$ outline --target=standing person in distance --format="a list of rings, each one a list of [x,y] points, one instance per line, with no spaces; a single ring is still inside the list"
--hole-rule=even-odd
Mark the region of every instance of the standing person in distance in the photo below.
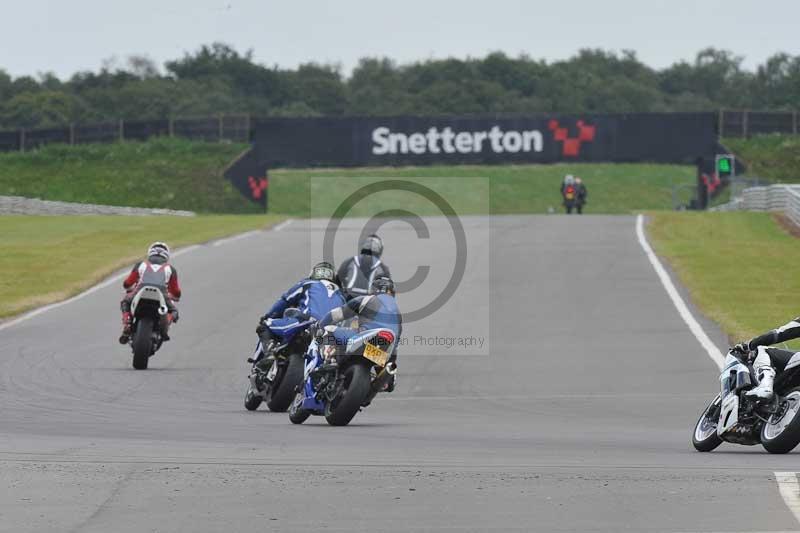
[[[575,177],[575,184],[577,191],[577,201],[576,208],[578,214],[582,214],[583,207],[586,203],[588,195],[587,189],[585,185],[580,177]]]
[[[382,262],[381,258],[384,248],[381,238],[375,234],[371,234],[362,241],[359,247],[359,254],[344,261],[338,269],[337,276],[342,291],[348,300],[360,296],[369,295],[373,281],[380,277],[391,278],[389,267]]]

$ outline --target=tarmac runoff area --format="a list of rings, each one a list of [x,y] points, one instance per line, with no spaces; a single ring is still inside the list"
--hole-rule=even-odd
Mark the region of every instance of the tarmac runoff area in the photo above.
[[[405,323],[397,392],[379,397],[346,428],[331,428],[319,417],[294,427],[283,414],[244,411],[242,402],[256,319],[272,301],[318,259],[325,220],[295,221],[275,231],[250,233],[219,245],[198,246],[175,258],[185,289],[181,321],[145,373],[131,370],[129,348],[117,345],[119,287],[114,283],[0,329],[0,467],[5,490],[0,495],[0,532],[269,531],[617,531],[674,532],[794,531],[800,528],[790,507],[797,497],[798,455],[770,456],[760,449],[724,445],[710,455],[694,452],[688,439],[700,411],[717,391],[717,366],[675,303],[638,238],[636,216],[511,216],[462,218],[468,251],[463,277],[452,297],[426,318]],[[398,222],[382,227],[387,261],[397,279],[409,279],[422,261],[432,268],[422,287],[398,299],[404,312],[424,306],[450,279],[456,254],[445,219],[425,219],[432,237],[421,240],[409,225]],[[349,219],[342,223],[335,245],[337,261],[352,253],[364,221]],[[686,308],[714,348],[724,349],[725,337],[687,304]],[[679,285],[673,292],[686,301]]]

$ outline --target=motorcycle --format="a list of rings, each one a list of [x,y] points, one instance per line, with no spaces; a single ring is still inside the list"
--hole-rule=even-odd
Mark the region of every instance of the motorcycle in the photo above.
[[[283,335],[289,341],[280,343],[273,341],[265,348],[260,340],[252,357],[247,360],[253,365],[248,378],[249,382],[244,401],[245,408],[250,411],[255,411],[264,401],[271,412],[286,412],[297,388],[303,382],[303,373],[304,353],[311,339],[307,329],[311,321],[304,320]],[[284,312],[284,318],[300,317],[300,311],[291,307]],[[271,363],[268,370],[264,371],[258,368],[257,363],[266,357]]]
[[[791,358],[783,371],[775,377],[773,399],[767,402],[744,395],[747,391],[755,387],[758,380],[752,365],[753,353],[745,354],[731,352],[727,355],[720,377],[720,392],[701,414],[691,439],[696,450],[703,452],[712,451],[723,442],[745,445],[761,444],[768,453],[782,454],[788,453],[800,443],[800,352]]]
[[[132,364],[133,368],[139,370],[147,369],[149,358],[159,350],[163,343],[167,339],[168,317],[169,309],[165,294],[165,287],[154,284],[141,284],[136,290],[131,302],[131,314],[132,318],[130,342],[133,351]]]
[[[305,357],[304,381],[289,409],[289,419],[294,424],[303,424],[311,415],[324,416],[330,426],[346,426],[360,410],[370,404],[377,394],[387,387],[396,371],[396,364],[388,361],[396,343],[394,332],[385,328],[377,328],[358,333],[343,346],[331,335],[325,335],[322,339],[314,338],[311,342]]]
[[[579,202],[577,192],[574,186],[568,186],[563,193],[563,204],[565,208],[567,214],[571,214],[572,210],[577,208]]]

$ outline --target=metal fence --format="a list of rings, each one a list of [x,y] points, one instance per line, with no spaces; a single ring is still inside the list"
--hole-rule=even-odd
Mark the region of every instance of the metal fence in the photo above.
[[[741,195],[727,203],[716,207],[711,210],[726,211],[738,210],[759,211],[770,211],[783,212],[795,224],[800,226],[800,184],[783,184],[748,188],[743,190]]]
[[[798,111],[769,112],[742,110],[720,110],[718,116],[718,132],[720,137],[730,137],[746,138],[754,135],[771,133],[798,134]]]
[[[156,136],[171,136],[213,142],[227,141],[234,142],[249,142],[253,140],[254,118],[245,114],[192,118],[171,118],[142,121],[119,121],[91,124],[75,124],[58,128],[23,129],[8,131],[0,131],[0,152],[30,150],[50,143],[75,144],[114,142],[122,140],[143,140]],[[720,110],[717,114],[717,133],[720,138],[746,138],[754,135],[770,133],[800,134],[800,117],[797,111],[769,112],[742,110]]]
[[[128,140],[143,140],[158,136],[178,137],[211,142],[251,142],[252,121],[250,115],[219,115],[214,117],[188,118],[177,118],[143,121],[120,121],[83,125],[72,125],[60,128],[30,129],[23,129],[12,131],[0,131],[0,152],[31,150],[47,144],[57,143],[70,145],[92,143],[107,143]]]

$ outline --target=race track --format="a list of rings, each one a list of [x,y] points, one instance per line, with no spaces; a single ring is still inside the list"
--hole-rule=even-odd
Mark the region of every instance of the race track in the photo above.
[[[634,217],[464,217],[468,248],[465,277],[447,304],[425,320],[406,324],[398,391],[379,397],[346,428],[329,428],[321,417],[293,427],[285,414],[244,411],[242,401],[257,316],[319,257],[323,221],[296,221],[279,231],[258,232],[237,240],[198,247],[174,259],[185,290],[181,321],[145,373],[131,370],[129,349],[117,345],[119,285],[114,284],[0,331],[0,459],[4,491],[0,497],[0,531],[144,532],[289,531],[657,531],[661,532],[786,531],[800,528],[780,495],[773,472],[800,470],[797,455],[769,456],[761,449],[724,445],[713,454],[694,453],[689,440],[695,419],[717,389],[717,370],[676,311],[637,240]],[[443,285],[452,269],[454,250],[447,242],[421,239],[406,223],[392,222],[382,230],[387,249],[385,257],[397,279],[409,278],[419,264],[430,264],[432,287]],[[347,220],[336,237],[337,261],[352,252],[364,221]],[[433,346],[425,339],[483,337],[484,346]],[[424,304],[430,290],[419,290],[399,300],[403,310]],[[425,219],[433,234],[449,230],[444,219]],[[725,341],[713,325],[702,325],[720,347]]]

